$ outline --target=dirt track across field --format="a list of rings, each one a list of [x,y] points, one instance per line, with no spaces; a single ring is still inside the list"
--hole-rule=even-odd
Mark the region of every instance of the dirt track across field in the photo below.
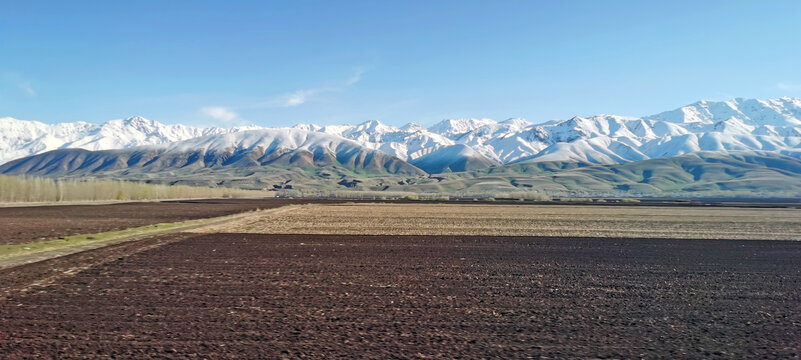
[[[294,357],[449,358],[601,357],[790,358],[801,356],[801,242],[750,241],[548,238],[514,237],[215,234],[175,239],[129,255],[108,253],[100,264],[49,284],[9,293],[0,303],[0,357],[9,359],[29,357],[222,358]],[[51,275],[45,262],[0,273],[0,285],[28,268]],[[88,261],[78,253],[72,258],[77,266]],[[71,268],[61,257],[59,269]]]
[[[119,230],[155,224],[216,217],[260,209],[268,209],[293,204],[309,203],[309,200],[291,199],[211,199],[207,200],[196,200],[157,202],[140,202],[100,205],[73,205],[14,207],[0,208],[0,245],[9,244],[20,244],[79,234],[88,234]],[[314,202],[324,202],[319,199]]]

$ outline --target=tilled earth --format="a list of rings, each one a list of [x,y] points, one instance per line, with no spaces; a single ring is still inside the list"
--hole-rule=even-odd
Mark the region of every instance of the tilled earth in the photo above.
[[[160,358],[164,357],[235,358],[283,357],[454,358],[597,357],[786,358],[801,357],[801,242],[503,237],[471,236],[398,236],[209,234],[173,239],[127,255],[113,256],[90,268],[43,285],[8,291],[0,304],[0,358],[82,358],[91,357]],[[0,272],[0,284],[20,273]]]
[[[275,208],[291,204],[308,203],[312,201],[297,199],[211,199],[205,200],[170,201],[164,202],[138,202],[102,205],[72,205],[13,207],[0,207],[0,245],[26,243],[51,239],[63,236],[121,230],[129,228],[156,224],[222,216],[260,209]],[[325,203],[325,200],[312,200],[318,203]]]

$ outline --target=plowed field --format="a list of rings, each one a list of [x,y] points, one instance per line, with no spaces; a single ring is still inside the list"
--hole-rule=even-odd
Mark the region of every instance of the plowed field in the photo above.
[[[38,286],[8,292],[0,303],[0,358],[269,358],[282,357],[457,358],[595,357],[792,358],[801,354],[801,243],[788,241],[750,241],[558,238],[469,236],[411,236],[211,234],[176,239],[126,255],[106,252],[107,261]],[[29,268],[33,272],[49,268],[47,261],[0,272],[0,285]],[[76,265],[87,261],[73,254]],[[66,269],[65,259],[53,259]]]

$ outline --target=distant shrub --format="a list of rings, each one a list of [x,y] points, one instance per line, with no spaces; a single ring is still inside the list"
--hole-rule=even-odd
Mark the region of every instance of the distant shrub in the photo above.
[[[515,191],[517,192],[499,193],[494,194],[495,198],[514,198],[526,200],[539,201],[550,201],[551,197],[544,193],[539,191]]]

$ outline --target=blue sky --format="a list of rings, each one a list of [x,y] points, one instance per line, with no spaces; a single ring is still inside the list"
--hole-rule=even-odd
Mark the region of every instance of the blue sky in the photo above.
[[[266,126],[287,126],[302,122],[325,124],[357,123],[374,118],[398,126],[413,120],[428,126],[442,119],[458,117],[525,118],[535,122],[593,114],[648,115],[703,99],[716,100],[737,97],[773,98],[783,96],[801,96],[801,48],[796,44],[801,31],[801,1],[252,1],[23,1],[0,2],[0,115],[51,123],[82,120],[96,123],[137,114],[166,123],[227,126],[250,123]]]

